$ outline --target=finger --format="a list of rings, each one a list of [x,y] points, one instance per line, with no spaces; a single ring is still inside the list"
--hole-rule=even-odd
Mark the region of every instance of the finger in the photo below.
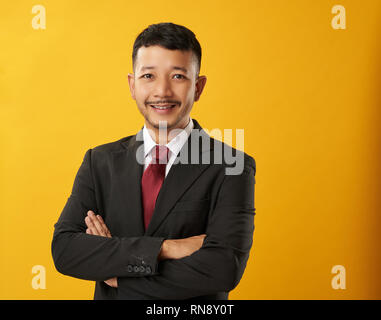
[[[97,233],[101,236],[105,237],[106,235],[106,234],[102,227],[97,218],[94,214],[90,214],[89,216],[93,225],[94,225],[94,227],[97,231]]]
[[[103,219],[99,219],[100,216],[95,216],[94,212],[90,211],[89,210],[89,215],[85,219],[86,224],[89,226],[92,231],[92,234],[97,235],[108,237],[112,238],[111,237],[111,234],[106,225],[104,224]],[[99,224],[96,223],[99,222]]]
[[[107,226],[104,222],[101,216],[99,215],[97,215],[97,219],[98,219],[101,226],[105,232],[107,237],[111,237],[111,234]]]
[[[100,215],[95,215],[93,216],[94,224],[96,224],[96,227],[100,229],[102,233],[103,236],[108,237],[110,233],[108,229]]]
[[[85,219],[85,222],[89,230],[89,234],[96,235],[100,235],[97,230],[90,217],[88,215]]]
[[[115,288],[118,287],[117,278],[116,277],[114,278],[110,279],[103,281],[110,286]]]
[[[89,228],[86,229],[86,234],[92,234],[91,229]]]
[[[95,212],[91,211],[93,210],[88,210],[87,215],[87,216],[91,217],[96,215]]]
[[[105,232],[100,224],[99,220],[96,217],[93,212],[90,212],[88,216],[90,217],[91,221],[95,227],[99,235],[106,237],[106,233]]]
[[[111,234],[108,228],[107,229],[107,225],[104,222],[101,216],[99,215],[96,216],[100,223],[102,227],[105,232],[107,237],[111,237]]]
[[[90,228],[91,228],[92,224],[91,220],[87,215],[84,220],[87,227]]]
[[[92,229],[93,229],[95,228],[94,223],[93,225],[91,218],[90,220],[90,215],[93,214],[94,214],[94,212],[90,210],[87,213],[86,217],[85,218],[85,222],[88,227]]]

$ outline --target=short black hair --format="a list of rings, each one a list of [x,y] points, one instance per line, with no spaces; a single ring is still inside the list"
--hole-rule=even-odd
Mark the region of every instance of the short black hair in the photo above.
[[[143,46],[147,47],[155,45],[158,45],[170,50],[192,51],[196,57],[198,65],[196,70],[198,70],[197,75],[200,71],[201,65],[201,47],[193,32],[184,26],[171,23],[159,23],[150,25],[138,35],[134,43],[132,57],[133,68],[135,71],[135,65],[138,49]]]

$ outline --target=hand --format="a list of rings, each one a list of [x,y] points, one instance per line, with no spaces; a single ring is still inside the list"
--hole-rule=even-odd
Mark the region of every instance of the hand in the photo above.
[[[96,215],[93,211],[89,210],[85,219],[85,222],[88,228],[86,229],[86,233],[88,234],[106,237],[110,238],[112,237],[110,232],[107,227],[102,218],[100,215]],[[115,277],[104,281],[104,282],[110,286],[115,288],[118,287],[117,280],[118,279]]]
[[[101,216],[100,215],[96,215],[93,211],[89,210],[85,219],[85,222],[88,228],[86,229],[86,233],[89,234],[101,236],[111,238],[111,234],[103,220]]]
[[[182,239],[178,239],[168,240],[163,241],[162,247],[159,256],[159,260],[170,259],[180,259],[190,255],[197,251],[202,247],[204,239],[206,236],[206,234],[202,234],[200,235],[194,236]]]

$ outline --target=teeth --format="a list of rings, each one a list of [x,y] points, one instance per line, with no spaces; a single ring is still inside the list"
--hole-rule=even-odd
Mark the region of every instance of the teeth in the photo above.
[[[152,105],[153,107],[161,110],[172,108],[172,106],[158,106]]]

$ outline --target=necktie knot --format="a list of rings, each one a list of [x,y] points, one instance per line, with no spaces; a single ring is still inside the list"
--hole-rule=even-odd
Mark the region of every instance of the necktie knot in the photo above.
[[[153,162],[157,164],[167,164],[168,160],[168,156],[169,150],[166,146],[160,145],[156,145],[152,153]]]

